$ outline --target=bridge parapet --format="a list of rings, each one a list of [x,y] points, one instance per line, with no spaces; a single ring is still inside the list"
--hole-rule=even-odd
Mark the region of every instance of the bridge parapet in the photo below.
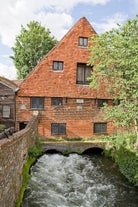
[[[66,142],[42,142],[41,145],[44,152],[46,152],[48,150],[55,150],[59,152],[66,153],[66,152],[69,153],[75,152],[78,153],[82,153],[87,150],[93,148],[99,148],[103,150],[105,149],[105,146],[107,142],[103,141],[99,142],[98,140],[98,142],[94,141],[90,142],[79,142],[70,141]]]

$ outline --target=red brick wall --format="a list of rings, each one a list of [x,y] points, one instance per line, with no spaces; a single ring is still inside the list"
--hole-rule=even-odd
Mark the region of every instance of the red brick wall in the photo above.
[[[96,34],[95,32],[89,23],[85,18],[81,18],[76,24],[65,36],[58,44],[58,45],[49,52],[43,59],[40,63],[30,74],[24,81],[21,86],[20,90],[18,91],[17,104],[17,129],[18,127],[18,123],[22,121],[29,121],[33,113],[30,109],[30,96],[40,96],[45,97],[45,106],[43,111],[41,111],[41,119],[39,125],[39,132],[41,136],[51,137],[51,123],[66,123],[67,129],[67,137],[91,137],[93,134],[93,122],[103,122],[102,111],[101,109],[98,109],[93,99],[101,98],[102,99],[110,99],[109,94],[107,94],[104,85],[99,90],[93,89],[88,86],[80,85],[76,84],[76,79],[77,63],[87,63],[90,55],[88,48],[78,46],[78,39],[80,36],[84,37],[88,37],[89,45],[93,43],[90,42],[90,38],[92,34]],[[51,106],[51,97],[64,97],[64,102],[62,107],[55,107]],[[59,72],[52,69],[53,61],[64,61],[64,70]],[[84,98],[85,100],[82,106],[82,110],[77,110],[76,98]],[[111,134],[114,128],[109,125],[108,130]],[[25,110],[22,106],[25,105]],[[68,100],[66,104],[66,100]]]
[[[44,109],[40,111],[40,120],[38,129],[39,133],[40,136],[45,137],[52,137],[51,132],[51,123],[66,123],[66,137],[74,138],[75,137],[90,137],[97,136],[93,131],[93,127],[94,123],[98,123],[106,122],[104,119],[103,114],[103,110],[102,108],[98,108],[96,99],[83,99],[85,103],[76,103],[76,99],[74,98],[68,98],[67,101],[65,97],[63,100],[63,105],[61,106],[51,106],[51,98],[45,97],[44,105]],[[35,111],[30,109],[30,98],[28,97],[24,98],[18,97],[17,102],[18,100],[18,106],[17,110],[18,114],[17,123],[17,128],[19,122],[24,122],[29,121]],[[107,126],[107,134],[111,134],[115,132],[114,127],[112,123],[108,123]],[[112,102],[110,99],[107,103],[111,106]],[[26,109],[21,109],[23,103]]]
[[[88,98],[97,97],[104,98],[110,96],[106,92],[103,86],[101,88],[98,92],[94,89],[90,89],[89,86],[82,86],[76,84],[76,73],[77,63],[87,63],[90,55],[90,51],[86,48],[78,46],[78,40],[79,36],[89,37],[89,46],[90,44],[90,38],[92,34],[95,34],[95,32],[85,18],[82,18],[66,35],[53,50],[50,51],[39,64],[22,84],[20,90],[18,94],[20,96],[33,96],[64,97],[78,97],[83,98],[81,97]],[[64,70],[61,72],[56,72],[52,70],[53,61],[64,61]]]

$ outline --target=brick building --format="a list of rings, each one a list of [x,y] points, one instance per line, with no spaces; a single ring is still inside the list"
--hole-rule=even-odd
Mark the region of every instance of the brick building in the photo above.
[[[112,105],[112,101],[108,94],[107,94],[103,85],[100,86],[99,90],[93,89],[89,87],[89,80],[87,79],[90,75],[93,67],[87,66],[87,64],[90,54],[88,48],[91,44],[90,39],[91,35],[96,33],[85,17],[82,17],[69,31],[63,38],[42,60],[34,69],[23,82],[20,87],[17,97],[16,120],[17,129],[21,129],[26,126],[32,115],[38,110],[40,114],[39,133],[42,137],[57,137],[63,136],[71,138],[78,137],[92,137],[101,134],[110,134],[114,133],[114,127],[112,123],[103,119],[103,103],[106,102],[110,105]]]

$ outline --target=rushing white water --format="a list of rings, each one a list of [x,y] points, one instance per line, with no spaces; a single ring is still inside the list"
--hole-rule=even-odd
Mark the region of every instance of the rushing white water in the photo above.
[[[44,154],[31,169],[31,179],[23,201],[22,207],[137,207],[138,205],[137,190],[129,185],[117,171],[113,162],[102,157],[71,154],[69,156],[65,156],[58,154]]]

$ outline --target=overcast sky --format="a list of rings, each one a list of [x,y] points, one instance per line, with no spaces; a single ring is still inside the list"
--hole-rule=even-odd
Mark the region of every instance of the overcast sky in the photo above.
[[[60,40],[71,27],[83,16],[85,16],[94,28],[98,34],[102,33],[113,28],[115,28],[117,23],[124,24],[127,19],[134,19],[138,11],[138,0],[2,0],[0,8],[0,76],[4,76],[10,79],[16,79],[16,70],[11,59],[9,57],[12,53],[11,47],[14,46],[16,36],[20,34],[21,29],[21,25],[26,26],[26,24],[33,20],[40,22],[41,25],[49,28],[52,34],[56,39]]]

